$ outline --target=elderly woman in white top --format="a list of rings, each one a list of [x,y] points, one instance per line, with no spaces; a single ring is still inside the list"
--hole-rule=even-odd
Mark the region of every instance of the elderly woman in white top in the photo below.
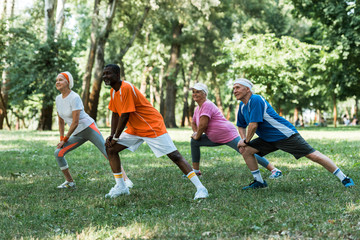
[[[78,94],[71,90],[74,84],[72,75],[68,72],[61,72],[56,79],[56,88],[61,94],[56,97],[56,103],[60,136],[60,141],[58,144],[54,154],[59,166],[65,177],[66,181],[57,187],[61,189],[75,188],[75,183],[70,173],[68,164],[65,158],[66,154],[80,146],[84,143],[89,140],[101,151],[104,156],[108,159],[105,147],[105,143],[102,135],[96,125],[95,121],[84,111],[84,107],[81,99]],[[124,174],[125,181],[129,187],[132,187],[132,182]],[[65,136],[65,123],[69,124],[69,129]]]

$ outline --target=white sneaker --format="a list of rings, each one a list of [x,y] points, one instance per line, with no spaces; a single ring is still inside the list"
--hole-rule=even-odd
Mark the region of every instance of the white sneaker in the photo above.
[[[129,189],[127,186],[125,188],[121,188],[119,185],[115,185],[109,192],[109,193],[105,195],[105,198],[115,198],[121,195],[128,195],[130,194]]]
[[[133,188],[133,183],[129,178],[125,180],[125,185],[129,188]]]
[[[76,188],[76,186],[75,182],[71,182],[65,181],[65,182],[58,186],[56,187],[59,189],[71,189]]]
[[[199,199],[204,199],[208,197],[209,196],[208,191],[204,186],[203,188],[199,188],[196,193],[194,199],[194,200]]]

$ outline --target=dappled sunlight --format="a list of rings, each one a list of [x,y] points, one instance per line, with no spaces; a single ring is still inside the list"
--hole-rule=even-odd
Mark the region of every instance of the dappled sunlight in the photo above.
[[[158,227],[149,227],[141,223],[136,222],[129,225],[118,227],[111,227],[107,226],[103,227],[96,227],[92,226],[85,228],[79,233],[75,233],[77,239],[81,240],[110,239],[151,239],[156,231]],[[57,228],[53,230],[55,235],[52,239],[63,239],[67,240],[74,239],[74,234],[69,231],[70,230]],[[114,223],[121,222],[121,220],[117,220],[117,216],[114,216]]]
[[[360,204],[359,199],[356,199],[356,203],[352,202],[348,203],[346,203],[346,213],[347,211],[350,215],[351,214],[355,212],[360,213]],[[360,229],[360,222],[358,222],[359,227]]]
[[[299,130],[299,132],[305,140],[306,139],[331,139],[335,141],[346,140],[352,141],[356,140],[360,140],[360,130],[355,129],[357,130],[347,131],[306,131],[308,130],[303,131]]]

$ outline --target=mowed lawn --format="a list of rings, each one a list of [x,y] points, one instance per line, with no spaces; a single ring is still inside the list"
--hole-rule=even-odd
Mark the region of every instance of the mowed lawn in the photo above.
[[[207,200],[194,201],[195,188],[189,180],[183,178],[180,170],[166,157],[156,158],[145,143],[135,153],[125,150],[121,155],[123,165],[134,185],[129,196],[122,196],[116,199],[105,199],[104,195],[115,185],[108,162],[92,144],[87,143],[66,156],[72,173],[77,183],[77,190],[59,190],[55,187],[64,181],[53,154],[58,138],[58,131],[0,131],[0,239],[310,239],[360,239],[360,127],[335,128],[301,128],[300,133],[315,148],[332,158],[343,171],[354,179],[356,186],[350,189],[345,189],[338,179],[320,166],[304,158],[297,160],[290,155],[282,152],[271,153],[266,157],[284,173],[284,178],[277,180],[267,179],[270,173],[261,167],[262,174],[267,180],[269,188],[243,192],[241,188],[252,181],[252,177],[241,156],[228,147],[202,148],[201,169],[203,173],[201,180],[208,189],[211,196]],[[189,162],[191,162],[190,141],[191,129],[170,129],[169,132],[179,150]],[[110,129],[101,129],[104,136],[108,136]]]

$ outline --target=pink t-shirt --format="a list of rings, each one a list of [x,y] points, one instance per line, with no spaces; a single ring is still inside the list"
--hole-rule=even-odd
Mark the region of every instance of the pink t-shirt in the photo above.
[[[197,106],[194,112],[193,120],[198,127],[199,121],[201,116],[205,116],[209,117],[208,127],[205,131],[205,133],[209,139],[213,142],[218,143],[226,143],[231,141],[239,136],[238,132],[235,126],[229,121],[225,118],[216,105],[209,100],[206,100],[201,107]]]

